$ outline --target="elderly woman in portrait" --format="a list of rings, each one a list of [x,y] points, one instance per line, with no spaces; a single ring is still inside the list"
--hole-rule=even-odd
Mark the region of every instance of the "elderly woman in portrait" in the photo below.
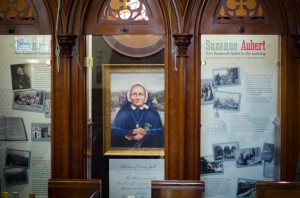
[[[151,105],[151,101],[148,103],[148,92],[144,86],[140,84],[134,84],[128,91],[126,100],[124,101],[124,105],[120,108],[112,125],[111,143],[112,147],[133,147],[156,148],[162,148],[164,144],[164,132],[161,119],[158,113]]]

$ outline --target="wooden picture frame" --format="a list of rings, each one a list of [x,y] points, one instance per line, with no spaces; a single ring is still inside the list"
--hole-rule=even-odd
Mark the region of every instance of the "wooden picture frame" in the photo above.
[[[164,156],[164,71],[164,64],[102,64],[103,91],[103,147],[104,155],[117,156]],[[143,109],[140,118],[135,119],[132,112],[131,106],[134,102],[130,102],[131,95],[129,95],[129,90],[137,84],[142,86],[145,91],[145,103],[147,108]],[[134,130],[140,128],[145,129],[146,135],[140,140],[127,138],[135,138]],[[126,118],[125,127],[119,130],[114,124],[119,121],[120,117],[118,114],[123,114],[122,118],[122,119]],[[154,116],[156,116],[156,121],[152,121]],[[125,114],[121,113],[125,112],[125,105],[127,109]],[[148,116],[152,116],[150,122]],[[137,123],[134,125],[131,121]],[[115,138],[117,133],[118,139]],[[152,111],[152,113],[146,113]],[[131,127],[136,126],[135,128]]]

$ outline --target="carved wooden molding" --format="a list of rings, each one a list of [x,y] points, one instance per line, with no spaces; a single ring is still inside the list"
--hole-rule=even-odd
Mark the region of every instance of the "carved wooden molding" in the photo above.
[[[34,5],[33,4],[30,0],[20,0],[16,1],[12,0],[3,0],[3,1],[0,5],[0,24],[12,25],[13,24],[33,24],[38,22],[38,15]]]
[[[72,56],[73,46],[74,46],[76,41],[77,35],[74,35],[70,34],[68,35],[61,35],[57,36],[60,52],[60,57],[67,58],[73,57]]]
[[[293,35],[292,37],[294,41],[295,46],[297,51],[297,56],[296,54],[297,58],[300,58],[300,34],[296,35]]]
[[[194,36],[191,34],[174,34],[173,36],[175,40],[175,45],[176,45],[178,50],[178,54],[177,57],[183,57],[187,58],[188,57],[187,55],[187,51],[189,44],[190,46],[191,40],[191,38]]]

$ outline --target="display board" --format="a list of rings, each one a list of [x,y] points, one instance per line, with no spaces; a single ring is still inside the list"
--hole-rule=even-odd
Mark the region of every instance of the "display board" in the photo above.
[[[275,128],[273,122],[278,116],[279,99],[280,59],[280,37],[277,35],[201,35],[201,42],[201,154],[201,178],[205,183],[205,197],[221,198],[244,197],[255,197],[255,181],[263,181],[274,180],[274,160]]]
[[[1,183],[1,191],[8,192],[11,198],[13,192],[17,192],[20,197],[28,197],[30,192],[34,192],[37,198],[48,197],[48,179],[50,178],[51,166],[51,141],[51,72],[50,60],[51,44],[50,46],[51,35],[46,35],[40,36],[36,35],[32,36],[19,36],[1,36],[0,39],[2,50],[0,56],[0,115],[0,157],[1,169],[0,173]]]

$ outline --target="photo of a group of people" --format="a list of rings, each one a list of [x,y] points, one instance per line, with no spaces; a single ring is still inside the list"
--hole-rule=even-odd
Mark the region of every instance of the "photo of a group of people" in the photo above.
[[[19,185],[28,183],[28,175],[27,171],[30,167],[30,161],[31,153],[30,151],[20,150],[11,149],[7,149],[6,151],[5,166],[3,169],[3,171],[5,179],[5,185],[8,186]]]
[[[241,85],[240,73],[238,67],[231,67],[233,68],[228,68],[214,69],[212,72],[212,79],[201,79],[201,104],[213,104],[213,108],[217,110],[235,111],[239,111],[240,107],[241,94],[236,92],[227,92],[221,91],[221,87],[236,86]]]
[[[207,175],[224,174],[225,172],[224,163],[235,163],[231,165],[237,168],[248,168],[254,166],[263,166],[263,176],[273,178],[274,168],[273,164],[274,156],[274,144],[270,143],[265,143],[260,147],[240,148],[239,142],[227,142],[223,143],[218,143],[212,144],[212,156],[201,156],[201,175],[203,176]],[[239,178],[237,182],[237,197],[245,197],[250,198],[254,196],[255,198],[255,188],[253,188],[253,183],[255,187],[255,180],[249,179],[243,179]]]
[[[239,150],[239,143],[237,142],[233,142],[231,143],[225,143],[213,144],[212,147],[213,145],[214,160],[217,161],[221,161],[234,160],[235,158],[235,152],[238,148]]]

